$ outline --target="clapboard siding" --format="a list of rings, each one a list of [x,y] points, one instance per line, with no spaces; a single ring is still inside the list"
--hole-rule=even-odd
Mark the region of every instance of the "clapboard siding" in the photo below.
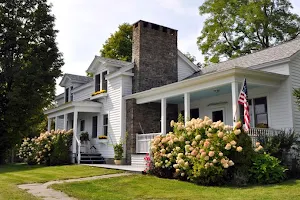
[[[94,84],[92,84],[88,87],[73,93],[74,97],[73,95],[74,101],[81,101],[86,100],[90,98],[92,93],[94,92]]]
[[[132,94],[132,77],[130,76],[123,76],[122,79],[122,90],[123,96],[124,96]]]
[[[100,153],[106,158],[112,158],[114,157],[114,153],[113,149],[112,144],[113,143],[119,142],[121,135],[121,114],[122,86],[121,88],[122,81],[121,77],[116,77],[118,78],[109,79],[108,82],[108,96],[102,100],[101,101],[103,107],[102,111],[99,115],[99,124],[98,136],[103,134],[103,116],[104,114],[108,114],[108,132],[109,140],[108,144],[100,144],[98,140],[94,140],[93,142],[95,146]]]
[[[300,88],[300,52],[293,57],[293,58],[290,63],[290,69],[291,73],[290,77],[291,81],[291,94],[294,87],[295,88]],[[296,102],[295,96],[294,98],[292,95],[292,101],[293,119],[294,127],[296,131],[300,132],[300,113],[298,105]]]
[[[182,58],[178,57],[178,81],[182,80],[193,74],[196,71],[190,67]]]

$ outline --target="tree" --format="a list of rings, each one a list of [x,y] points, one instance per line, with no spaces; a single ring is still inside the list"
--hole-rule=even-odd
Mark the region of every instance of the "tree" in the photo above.
[[[294,39],[300,32],[300,18],[297,14],[293,14],[291,11],[292,6],[289,0],[207,0],[199,7],[200,15],[208,15],[208,18],[204,21],[204,26],[197,42],[199,48],[205,56],[205,61],[216,63],[223,59],[234,58],[243,55],[249,54],[255,51],[270,47],[282,42]]]
[[[38,130],[38,125],[44,120],[43,109],[47,107],[55,97],[55,79],[61,75],[60,69],[63,64],[62,56],[58,49],[55,41],[57,32],[54,28],[54,17],[51,13],[51,7],[46,0],[2,0],[0,3],[0,22],[1,26],[0,33],[0,163],[4,161],[4,157],[8,149],[17,143],[23,137],[33,133]]]
[[[192,55],[188,52],[184,54],[191,62],[195,63],[197,61],[195,56]]]
[[[131,61],[132,57],[132,27],[131,25],[127,23],[122,23],[124,24],[119,25],[118,30],[108,38],[100,51],[101,56],[104,57],[116,59],[126,61]]]

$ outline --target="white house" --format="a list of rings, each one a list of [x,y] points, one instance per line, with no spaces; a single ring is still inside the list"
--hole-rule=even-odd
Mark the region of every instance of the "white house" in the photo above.
[[[125,62],[96,56],[86,71],[94,74],[93,78],[69,74],[65,74],[60,84],[66,92],[56,97],[57,107],[44,112],[49,118],[48,129],[50,129],[50,120],[55,119],[55,129],[74,129],[73,153],[80,156],[80,152],[89,152],[93,150],[89,148],[78,150],[80,132],[88,132],[90,137],[89,147],[101,154],[108,161],[113,158],[114,154],[111,143],[119,142],[120,137],[124,139],[127,131],[125,154],[127,162],[134,161],[135,153],[146,153],[148,149],[148,141],[157,134],[165,134],[170,130],[169,121],[177,118],[178,113],[182,113],[185,119],[207,116],[211,117],[214,121],[222,120],[227,124],[233,124],[234,117],[243,119],[242,107],[237,105],[238,96],[243,80],[247,79],[251,121],[251,128],[270,128],[274,129],[291,128],[300,133],[300,112],[293,96],[293,88],[300,88],[300,38],[282,44],[241,57],[223,62],[200,69],[188,60],[177,48],[177,31],[166,27],[143,21],[139,21],[133,25],[133,62]],[[107,140],[98,140],[101,135],[109,136]],[[92,96],[93,92],[102,91],[102,93]]]

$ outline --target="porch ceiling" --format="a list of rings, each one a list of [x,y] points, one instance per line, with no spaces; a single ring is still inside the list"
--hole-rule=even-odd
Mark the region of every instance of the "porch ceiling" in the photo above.
[[[288,76],[279,74],[250,69],[244,69],[237,67],[233,67],[235,68],[228,69],[214,73],[212,73],[198,77],[193,78],[160,87],[155,88],[142,92],[133,94],[124,98],[128,99],[135,98],[138,104],[143,104],[143,103],[160,101],[161,98],[166,98],[168,103],[183,103],[183,93],[191,93],[191,100],[224,94],[231,92],[231,82],[237,82],[240,86],[246,76],[247,80],[247,84],[249,89],[257,87],[279,87],[282,80],[285,80]],[[217,95],[215,90],[218,90]]]
[[[225,85],[224,85],[217,87],[204,90],[192,92],[190,95],[190,100],[192,101],[207,98],[231,93],[231,84],[227,84]],[[179,104],[184,103],[184,96],[183,94],[181,95],[168,98],[167,99],[167,103],[174,104]],[[256,85],[249,85],[248,83],[248,89],[251,89],[259,87]],[[239,89],[241,88],[241,84],[239,84]],[[160,102],[160,100],[155,101],[158,102]]]

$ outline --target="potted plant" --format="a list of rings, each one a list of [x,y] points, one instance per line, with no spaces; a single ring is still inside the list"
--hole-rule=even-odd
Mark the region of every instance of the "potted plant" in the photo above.
[[[124,153],[123,146],[123,142],[121,139],[120,142],[115,144],[113,144],[114,152],[114,161],[116,165],[120,165],[123,157],[123,151]]]
[[[80,141],[82,142],[89,141],[89,136],[88,132],[82,132],[80,135]]]

